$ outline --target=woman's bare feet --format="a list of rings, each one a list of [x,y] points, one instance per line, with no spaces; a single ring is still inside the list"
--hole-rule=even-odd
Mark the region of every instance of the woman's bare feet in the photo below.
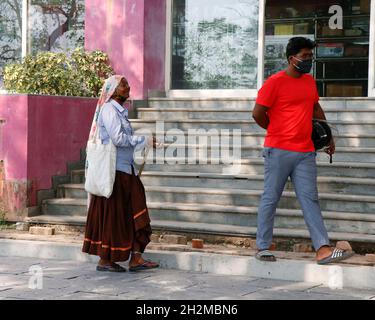
[[[121,272],[126,272],[126,269],[122,267],[114,262],[109,261],[111,260],[100,259],[97,266],[96,270],[98,271],[102,271]]]
[[[113,262],[112,262],[109,260],[100,259],[98,263],[99,266],[114,266],[117,264]]]
[[[109,260],[100,259],[98,263],[99,266],[107,266],[112,265],[111,261]]]
[[[129,267],[134,267],[138,265],[142,264],[146,262],[143,258],[141,253],[132,253],[131,259],[129,263]]]
[[[142,253],[137,252],[133,252],[131,258],[131,259],[129,262],[129,270],[132,271],[136,271],[146,269],[151,269],[159,267],[159,264],[148,260],[143,259],[142,254]]]

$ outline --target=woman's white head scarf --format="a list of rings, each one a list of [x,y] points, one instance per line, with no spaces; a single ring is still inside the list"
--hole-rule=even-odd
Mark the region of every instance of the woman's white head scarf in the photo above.
[[[123,78],[126,79],[124,76],[120,75],[113,75],[106,80],[102,88],[100,97],[97,104],[89,135],[89,140],[93,138],[96,132],[97,128],[97,123],[100,112],[103,105],[110,100],[119,84]]]

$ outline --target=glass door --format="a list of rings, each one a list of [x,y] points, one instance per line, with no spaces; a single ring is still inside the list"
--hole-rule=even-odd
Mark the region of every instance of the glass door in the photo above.
[[[370,38],[369,59],[369,96],[371,97],[375,97],[375,1],[371,1],[370,24]]]
[[[370,0],[312,0],[303,2],[298,0],[268,0],[266,8],[265,64],[265,80],[274,73],[283,69],[287,66],[285,53],[288,40],[292,37],[301,36],[310,38],[316,42],[314,67],[312,72],[316,80],[320,96],[325,97],[368,97],[369,77],[369,69],[372,70],[369,64],[370,34]],[[331,5],[338,5],[342,8],[343,18],[343,29],[331,28],[330,23],[332,16],[329,11]]]
[[[258,87],[259,77],[259,65],[258,52],[260,46],[259,39],[259,27],[263,20],[259,18],[261,10],[259,4],[265,1],[252,0],[171,0],[170,30],[169,57],[169,88],[171,93],[176,92],[195,95],[203,95],[210,92],[214,95],[229,94],[239,95],[241,92],[248,96],[254,96]]]

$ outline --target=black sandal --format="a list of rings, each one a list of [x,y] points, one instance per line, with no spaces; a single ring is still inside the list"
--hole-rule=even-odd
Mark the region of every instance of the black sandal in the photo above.
[[[145,262],[141,264],[134,266],[129,267],[129,271],[132,272],[133,272],[150,269],[158,268],[159,266],[159,264],[155,262],[153,262],[149,260],[145,260]]]
[[[103,266],[97,265],[96,269],[97,271],[112,272],[126,272],[127,270],[121,266],[115,263],[108,265]]]

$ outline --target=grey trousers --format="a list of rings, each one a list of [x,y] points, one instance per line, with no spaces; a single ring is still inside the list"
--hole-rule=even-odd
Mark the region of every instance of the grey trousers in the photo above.
[[[319,203],[317,185],[317,177],[316,152],[311,152],[305,153],[288,151],[275,148],[264,148],[263,155],[265,162],[264,190],[258,211],[257,246],[259,250],[269,249],[272,243],[273,233],[274,219],[276,208],[281,196],[288,178],[290,175],[296,194],[297,198],[302,208],[304,218],[310,234],[314,249],[316,250],[325,245],[329,245],[329,241],[327,231],[324,224]]]

